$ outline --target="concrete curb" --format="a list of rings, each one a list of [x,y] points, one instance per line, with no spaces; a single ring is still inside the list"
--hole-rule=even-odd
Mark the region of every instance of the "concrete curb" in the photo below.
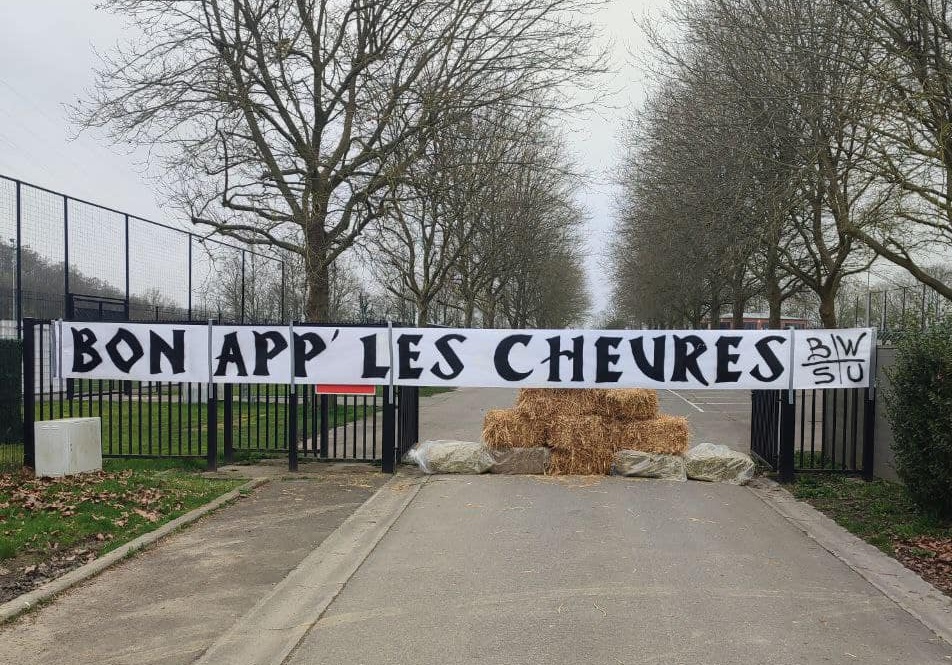
[[[808,504],[800,501],[774,481],[760,478],[747,487],[769,506],[928,628],[947,643],[952,644],[952,600],[899,562],[851,533],[831,519]]]
[[[280,665],[287,658],[338,595],[345,585],[416,496],[427,479],[397,475],[385,484],[333,532],[293,570],[210,647],[195,664],[218,665]]]
[[[266,483],[268,479],[256,478],[217,498],[169,522],[154,530],[140,536],[116,549],[37,588],[0,605],[0,624],[8,621],[62,592],[101,573],[127,556],[152,544],[180,528],[193,522],[235,499],[242,493]]]

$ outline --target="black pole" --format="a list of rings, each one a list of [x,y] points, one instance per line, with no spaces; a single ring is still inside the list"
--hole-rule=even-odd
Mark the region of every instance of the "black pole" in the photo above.
[[[875,393],[873,389],[869,389],[867,395],[864,414],[863,435],[862,476],[865,480],[870,481],[874,479],[875,447],[875,423],[876,401]]]
[[[778,468],[780,482],[785,483],[792,482],[795,478],[795,457],[794,452],[795,430],[795,400],[793,391],[781,391],[780,396],[780,424],[779,428],[780,438],[780,444]]]
[[[246,308],[245,290],[246,286],[246,252],[242,249],[241,256],[241,292],[240,315],[240,322],[245,324]]]
[[[327,459],[329,452],[329,396],[323,393],[320,397],[320,458]]]
[[[285,292],[286,290],[286,282],[285,263],[282,258],[281,265],[281,296],[280,301],[281,317],[282,321],[287,319],[286,312]]]
[[[383,408],[382,437],[382,469],[384,473],[395,473],[395,443],[396,430],[395,415],[395,407],[392,392],[392,387],[386,385],[383,390],[384,399]]]
[[[23,375],[23,402],[24,416],[23,421],[24,465],[31,468],[35,466],[35,415],[36,398],[35,391],[36,387],[35,366],[35,319],[24,319],[23,325],[22,367]]]
[[[413,395],[412,419],[411,436],[412,440],[410,443],[411,446],[419,443],[419,426],[420,394],[419,387],[412,387]]]
[[[18,332],[18,339],[22,339],[23,335],[22,278],[22,218],[21,185],[20,181],[16,181],[15,188],[16,244],[16,272],[15,277],[16,283],[15,287],[16,295],[16,316]]]
[[[192,263],[193,259],[192,250],[192,235],[190,232],[188,235],[188,294],[187,298],[188,320],[192,320],[192,290],[193,286],[192,282],[193,276]]]
[[[68,302],[70,290],[69,279],[70,266],[69,255],[69,240],[68,197],[63,195],[64,215],[63,223],[64,237],[64,314],[67,313]]]
[[[288,428],[288,447],[289,471],[294,472],[298,471],[298,453],[297,430],[297,412],[298,402],[296,386],[291,385],[290,390],[288,417],[289,421]]]
[[[217,391],[217,384],[212,383],[208,389],[207,412],[207,471],[217,471],[218,451],[218,434]]]
[[[234,463],[233,436],[233,384],[225,384],[223,397],[224,401],[223,417],[224,421],[223,441],[224,449],[224,459],[226,464]]]
[[[125,240],[125,314],[128,320],[130,311],[129,313],[131,295],[130,278],[130,224],[129,215],[125,213],[124,218]]]

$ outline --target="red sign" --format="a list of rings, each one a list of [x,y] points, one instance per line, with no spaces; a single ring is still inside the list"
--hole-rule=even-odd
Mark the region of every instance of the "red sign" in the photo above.
[[[376,386],[370,385],[356,385],[334,384],[317,384],[315,387],[315,394],[322,395],[338,394],[341,395],[376,395]]]

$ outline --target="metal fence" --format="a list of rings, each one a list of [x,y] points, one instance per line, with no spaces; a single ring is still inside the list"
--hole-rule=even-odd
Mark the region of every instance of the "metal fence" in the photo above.
[[[296,468],[299,459],[374,462],[391,472],[404,453],[418,441],[418,388],[404,387],[395,390],[392,400],[386,387],[371,396],[316,395],[313,387],[264,384],[214,385],[209,395],[208,384],[128,381],[62,379],[52,376],[51,320],[24,320],[23,356],[33,361],[25,365],[23,392],[25,422],[22,455],[27,465],[33,466],[35,446],[32,434],[34,421],[76,417],[100,417],[104,457],[205,458],[210,469],[236,460],[288,456],[290,468]]]
[[[839,318],[842,325],[849,327],[875,327],[882,333],[923,330],[952,314],[952,302],[924,284],[913,286],[906,286],[887,289],[870,290],[865,296],[853,296],[852,301],[840,304]]]
[[[22,356],[21,345],[18,340],[0,339],[0,470],[19,467],[23,460],[22,436],[23,432],[21,378]]]
[[[782,481],[792,480],[796,472],[819,472],[858,473],[868,478],[872,477],[873,467],[875,408],[874,390],[861,389],[841,389],[781,391],[753,391],[751,406],[751,450],[768,468],[777,471]]]
[[[288,302],[286,261],[237,244],[214,240],[9,177],[0,175],[0,335],[18,336],[18,322],[26,318],[68,318],[71,295],[125,301],[128,319],[147,320],[224,320],[261,323],[285,321],[296,316]]]

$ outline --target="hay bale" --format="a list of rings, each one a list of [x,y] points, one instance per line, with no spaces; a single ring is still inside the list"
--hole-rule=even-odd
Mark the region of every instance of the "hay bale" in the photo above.
[[[656,478],[686,482],[687,478],[684,458],[680,456],[628,450],[621,450],[614,455],[612,470],[613,474],[628,477]]]
[[[429,474],[481,474],[490,470],[493,464],[493,460],[487,448],[480,443],[450,440],[433,440],[419,443],[409,451],[407,457],[413,462],[417,463],[423,472]]]
[[[497,474],[522,475],[545,474],[549,467],[551,452],[547,447],[534,447],[532,448],[503,448],[491,449],[490,453],[494,460],[490,473]]]
[[[687,419],[679,416],[661,415],[650,420],[635,421],[631,422],[615,421],[612,435],[616,450],[631,450],[672,455],[682,455],[689,447],[690,432]]]
[[[613,390],[604,390],[603,407],[606,415],[610,415],[616,419],[631,420],[647,420],[657,418],[659,414],[659,401],[657,391],[644,389],[617,389]]]
[[[613,421],[599,416],[588,415],[574,416],[560,415],[552,419],[548,442],[553,451],[549,471],[550,475],[604,475],[610,472],[616,445],[613,435]]]
[[[482,440],[490,448],[532,448],[545,445],[547,437],[547,426],[545,422],[531,417],[519,408],[515,409],[497,409],[487,411],[483,422]]]
[[[702,443],[687,452],[684,458],[688,478],[712,482],[723,482],[739,485],[746,485],[753,476],[756,465],[750,456],[733,450],[726,446],[710,443]]]
[[[646,420],[657,416],[659,407],[657,391],[644,389],[521,389],[517,401],[517,409],[537,418],[550,418],[556,415],[578,416],[595,415],[611,418],[629,420]]]

